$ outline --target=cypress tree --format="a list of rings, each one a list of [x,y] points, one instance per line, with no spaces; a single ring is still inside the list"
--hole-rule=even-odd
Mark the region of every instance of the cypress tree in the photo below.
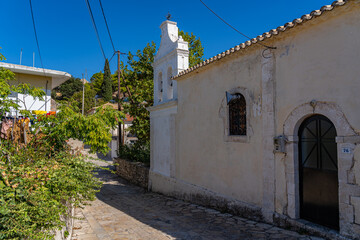
[[[112,98],[112,83],[111,74],[110,70],[109,63],[108,59],[105,60],[104,73],[104,77],[101,89],[101,94],[104,101],[110,101]]]

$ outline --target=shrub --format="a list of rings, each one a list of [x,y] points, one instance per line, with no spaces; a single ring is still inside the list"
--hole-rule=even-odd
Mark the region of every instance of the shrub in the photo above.
[[[52,239],[53,230],[60,229],[65,226],[65,222],[61,220],[61,216],[67,216],[70,207],[78,207],[95,198],[95,194],[100,188],[101,184],[93,175],[96,166],[84,160],[83,156],[71,154],[66,142],[70,138],[83,140],[85,144],[91,145],[91,150],[105,153],[109,151],[107,144],[111,140],[110,129],[114,129],[124,114],[109,108],[102,108],[94,114],[89,116],[84,116],[63,105],[57,115],[44,115],[35,120],[30,112],[26,110],[20,110],[19,102],[8,97],[13,92],[25,94],[36,98],[43,99],[44,91],[26,84],[11,85],[15,75],[11,71],[0,68],[0,116],[11,109],[20,111],[22,115],[34,120],[34,124],[30,128],[25,126],[26,121],[14,124],[10,140],[0,139],[0,239]]]
[[[96,168],[93,164],[85,161],[81,155],[76,156],[71,154],[68,149],[55,152],[44,148],[39,149],[35,149],[33,145],[29,144],[25,147],[19,149],[11,143],[3,141],[0,147],[0,232],[0,239],[52,239],[52,230],[64,228],[65,224],[59,216],[67,216],[70,206],[78,207],[95,198],[95,193],[100,189],[101,183],[94,177],[92,171]]]
[[[128,145],[120,146],[119,150],[118,151],[118,156],[129,161],[135,162],[139,162],[143,163],[148,166],[150,165],[150,146],[149,142],[143,143],[139,141],[132,145]]]

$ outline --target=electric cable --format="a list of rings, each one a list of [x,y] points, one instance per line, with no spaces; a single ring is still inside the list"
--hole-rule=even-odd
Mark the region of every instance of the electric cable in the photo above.
[[[105,16],[104,10],[103,9],[101,0],[99,0],[100,5],[101,9],[103,15],[107,30],[109,36],[113,49],[114,53],[116,51],[114,45],[111,34],[110,35],[110,31],[108,25],[107,20]]]
[[[39,43],[37,35],[36,27],[34,17],[33,11],[32,4],[31,0],[29,0],[31,13],[33,25],[35,37],[36,42],[38,50],[40,61],[43,72],[45,78],[46,80],[47,76],[44,67],[41,54]],[[47,85],[48,81],[47,80],[46,86],[45,105],[45,110],[47,110],[47,103],[49,100],[47,98]]]
[[[116,53],[116,52],[115,50],[112,56],[109,61],[109,64],[115,55]]]
[[[103,9],[102,2],[103,1],[99,0],[99,2],[101,9],[103,15],[107,30],[109,36],[114,52],[114,53],[111,58],[109,62],[111,62],[111,60],[116,53],[117,51],[115,49],[114,44],[112,38],[111,31],[110,33],[109,27],[107,21],[107,17],[106,19],[105,13]],[[126,53],[120,52],[121,55],[127,55]]]
[[[230,24],[227,22],[216,13],[201,0],[199,1],[210,11],[223,22],[238,33],[245,37],[246,38],[250,40],[252,40],[251,38],[238,30]],[[262,44],[262,43],[258,41],[257,43],[269,49],[276,49],[276,47],[266,46],[268,45]]]
[[[94,29],[95,29],[96,34],[101,50],[104,58],[106,61],[106,58],[103,47],[101,43],[101,42],[98,31],[96,25],[93,15],[90,4],[88,0],[85,0],[86,4],[88,8],[89,14],[90,14]]]
[[[44,69],[41,53],[38,40],[36,28],[34,17],[33,11],[32,4],[31,0],[29,0],[31,13],[33,25],[35,37],[36,42],[38,50],[40,60],[42,68],[43,68],[44,71]],[[44,73],[45,75],[45,70]]]

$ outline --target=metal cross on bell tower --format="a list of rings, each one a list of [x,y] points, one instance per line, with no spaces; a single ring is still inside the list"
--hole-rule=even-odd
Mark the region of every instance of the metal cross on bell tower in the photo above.
[[[166,17],[167,20],[171,20],[171,15],[169,11]]]

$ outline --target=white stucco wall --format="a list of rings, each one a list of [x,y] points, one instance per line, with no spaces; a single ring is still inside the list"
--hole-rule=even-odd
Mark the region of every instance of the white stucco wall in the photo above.
[[[261,117],[254,112],[252,106],[258,103],[261,92],[260,86],[261,82],[261,64],[258,52],[252,52],[245,56],[240,56],[216,65],[199,73],[178,81],[178,89],[177,140],[177,153],[178,159],[176,167],[176,177],[183,180],[235,199],[260,206],[262,202],[262,163],[261,159],[262,149],[261,139],[262,129]],[[248,135],[250,135],[249,142],[238,142],[224,141],[224,121],[219,115],[225,96],[225,92],[238,87],[246,88],[250,94],[248,101],[250,112]]]
[[[170,102],[160,110],[156,111],[156,110],[151,113],[151,129],[153,130],[151,136],[152,139],[156,139],[156,142],[152,145],[151,152],[151,158],[156,161],[152,161],[151,170],[155,172],[163,175],[169,177],[173,177],[173,167],[175,163],[175,116],[177,109],[176,102]]]
[[[178,28],[176,22],[169,21],[165,21],[160,25],[162,36],[160,47],[154,59],[153,68],[154,66],[154,106],[150,108],[151,130],[151,171],[167,177],[174,177],[174,169],[176,154],[176,127],[177,101],[177,82],[172,80],[172,77],[188,67],[188,43],[178,36]]]
[[[337,130],[338,154],[339,202],[340,218],[340,233],[351,236],[360,236],[360,227],[354,223],[355,213],[360,207],[350,201],[352,196],[356,196],[360,190],[360,186],[351,180],[356,174],[352,172],[354,164],[353,153],[345,154],[341,153],[343,146],[354,150],[355,144],[359,142],[355,136],[359,134],[360,126],[360,113],[358,109],[360,102],[358,95],[360,91],[360,70],[359,65],[360,47],[360,6],[358,0],[336,11],[330,12],[324,17],[313,20],[307,24],[297,27],[296,31],[290,30],[288,34],[274,39],[273,43],[278,48],[275,52],[276,60],[276,135],[286,134],[289,139],[287,154],[276,154],[276,212],[283,214],[287,214],[293,218],[299,218],[299,207],[298,158],[297,141],[298,127],[305,118],[314,114],[320,114],[329,118],[334,124]],[[313,101],[313,106],[309,103]]]
[[[360,104],[360,98],[355,97],[359,94],[360,68],[359,69],[360,42],[360,16],[359,11],[353,11],[349,12],[341,9],[328,15],[337,15],[333,17],[315,19],[304,26],[299,26],[295,33],[275,44],[279,47],[276,51],[276,88],[277,96],[276,100],[277,108],[277,132],[282,132],[282,125],[290,112],[296,107],[304,103],[313,100],[331,102],[336,102],[342,109],[351,124],[359,131],[360,129],[360,114],[353,114]]]

